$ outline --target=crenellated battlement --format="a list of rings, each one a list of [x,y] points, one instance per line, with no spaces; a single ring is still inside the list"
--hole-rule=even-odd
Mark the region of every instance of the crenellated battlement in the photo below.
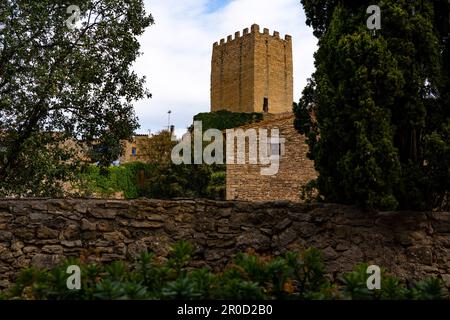
[[[293,100],[293,72],[292,37],[286,34],[283,39],[278,31],[271,31],[267,28],[262,28],[254,23],[250,28],[246,28],[242,31],[238,31],[214,43],[211,62],[211,110],[216,111],[224,109],[234,112],[260,112],[276,114],[291,112]]]
[[[223,45],[240,39],[245,37],[249,35],[257,35],[255,34],[268,36],[281,41],[291,42],[293,38],[289,35],[285,35],[284,39],[281,39],[280,34],[278,31],[274,31],[272,35],[270,35],[270,31],[268,28],[264,28],[262,34],[260,31],[260,26],[257,24],[253,24],[250,29],[246,27],[243,31],[242,36],[240,31],[235,32],[234,37],[231,35],[229,35],[225,38],[227,39],[223,38],[219,41],[221,42],[216,42],[212,45],[215,47]]]

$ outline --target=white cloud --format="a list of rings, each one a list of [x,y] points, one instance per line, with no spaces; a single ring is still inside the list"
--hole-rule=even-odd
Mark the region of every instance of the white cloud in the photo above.
[[[313,54],[316,49],[316,40],[312,34],[312,30],[306,26],[303,10],[298,0],[237,0],[227,1],[224,5],[212,12],[208,12],[212,1],[204,0],[146,0],[146,9],[155,17],[155,24],[149,28],[140,40],[143,54],[134,65],[138,74],[147,76],[147,86],[153,95],[152,99],[137,102],[135,106],[141,125],[140,133],[150,129],[154,132],[160,130],[167,125],[167,111],[172,109],[171,122],[176,126],[178,135],[185,131],[186,127],[191,124],[193,115],[209,111],[210,71],[212,44],[220,39],[249,27],[255,22],[262,28],[268,28],[272,31],[279,31],[281,35],[288,34],[293,35],[294,73],[294,99],[298,100],[308,78],[314,70]]]

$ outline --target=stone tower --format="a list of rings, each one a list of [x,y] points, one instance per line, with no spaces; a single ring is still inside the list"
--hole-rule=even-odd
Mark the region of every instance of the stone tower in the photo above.
[[[213,47],[211,77],[211,112],[223,109],[235,112],[265,112],[274,114],[292,111],[293,97],[293,71],[292,48],[292,37],[287,35],[281,40],[279,32],[274,32],[272,36],[266,28],[260,34],[260,26],[253,24],[250,33],[247,27],[241,37],[240,32],[236,32],[234,38],[230,35],[227,40],[223,39],[218,43],[214,43]]]

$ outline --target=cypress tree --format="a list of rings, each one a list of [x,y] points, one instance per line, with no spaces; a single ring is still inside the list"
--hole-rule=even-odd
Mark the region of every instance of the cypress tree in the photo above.
[[[301,0],[307,16],[307,24],[312,27],[319,40],[319,48],[315,55],[316,70],[303,92],[300,102],[293,105],[296,116],[295,126],[300,133],[306,134],[310,148],[310,158],[314,160],[319,176],[317,183],[319,194],[326,201],[361,205],[381,209],[432,209],[447,206],[450,181],[450,156],[449,41],[442,21],[446,13],[441,8],[437,10],[439,1],[406,0],[379,0],[382,24],[380,30],[369,30],[366,23],[369,16],[365,11],[372,3],[367,1]]]

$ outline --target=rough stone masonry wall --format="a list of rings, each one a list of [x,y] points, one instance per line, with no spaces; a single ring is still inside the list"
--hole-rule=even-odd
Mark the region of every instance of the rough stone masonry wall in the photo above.
[[[308,148],[305,136],[298,133],[294,127],[294,115],[290,113],[282,118],[275,118],[271,120],[253,123],[239,128],[246,130],[254,128],[258,133],[259,128],[268,130],[269,137],[272,129],[278,129],[280,138],[284,139],[284,145],[282,155],[279,161],[278,173],[271,175],[261,175],[261,169],[269,167],[269,165],[255,164],[250,164],[248,157],[248,145],[246,149],[246,164],[226,164],[226,200],[262,201],[283,200],[295,201],[299,201],[301,190],[308,182],[317,178],[317,173],[315,170],[313,161],[307,158]],[[258,148],[265,147],[259,143]]]
[[[18,270],[31,265],[39,267],[51,267],[69,256],[82,257],[87,261],[107,262],[119,259],[132,260],[143,250],[153,250],[160,258],[166,255],[171,244],[181,239],[188,240],[196,246],[196,259],[202,264],[207,264],[214,267],[226,264],[236,252],[254,248],[257,252],[275,254],[288,250],[300,249],[313,246],[322,250],[329,274],[334,277],[339,273],[351,270],[355,264],[362,262],[373,263],[386,268],[402,278],[417,279],[430,275],[442,277],[450,286],[450,214],[446,212],[439,213],[401,212],[364,212],[351,207],[336,205],[310,205],[287,202],[221,202],[205,200],[179,200],[175,201],[143,200],[124,201],[120,200],[0,200],[0,288],[8,287]]]
[[[230,35],[225,39],[214,43],[211,64],[211,112],[223,109],[235,112],[263,112],[264,98],[268,98],[268,113],[280,113],[292,111],[293,95],[293,71],[292,36],[286,35],[283,40],[276,30],[271,36],[268,29],[264,28],[261,34],[259,25],[253,24],[250,30],[246,28],[243,33],[236,32],[234,36]]]

